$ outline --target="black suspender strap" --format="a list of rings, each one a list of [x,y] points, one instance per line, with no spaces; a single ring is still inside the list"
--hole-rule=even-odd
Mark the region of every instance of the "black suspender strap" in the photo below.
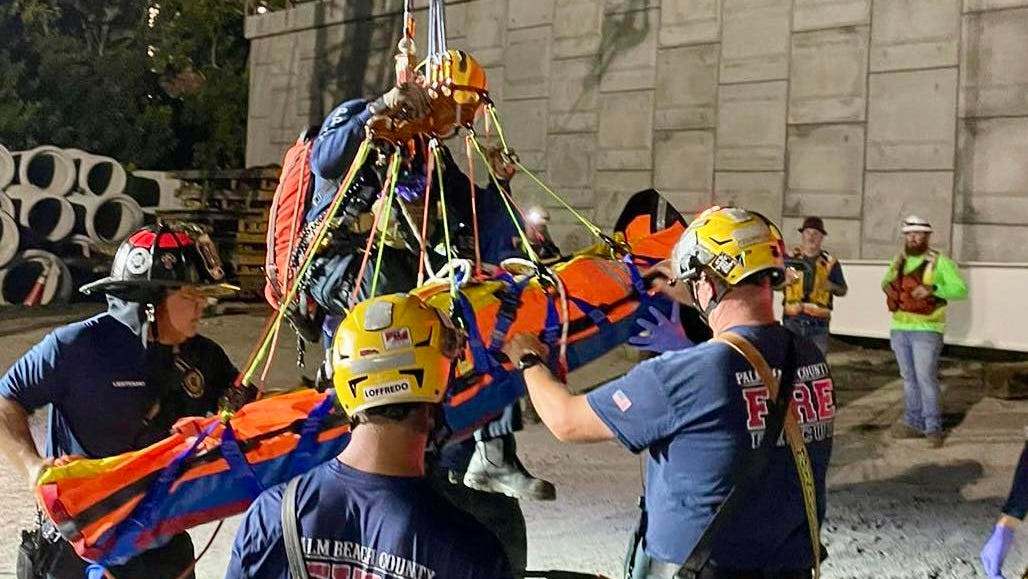
[[[299,476],[290,480],[287,484],[283,494],[281,506],[281,523],[283,531],[283,540],[288,559],[291,579],[309,579],[299,534],[299,525],[297,513],[297,494],[300,478]]]

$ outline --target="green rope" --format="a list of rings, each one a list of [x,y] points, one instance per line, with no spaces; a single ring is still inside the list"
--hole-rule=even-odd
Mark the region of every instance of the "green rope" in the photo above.
[[[310,243],[304,260],[298,269],[294,279],[299,280],[303,278],[313,261],[316,251],[327,234],[330,228],[329,224],[341,205],[360,168],[364,164],[371,147],[371,139],[365,139],[360,145],[347,173],[338,190],[334,200],[324,216],[325,221],[315,237]],[[264,336],[260,347],[244,373],[242,383],[248,384],[257,367],[267,354],[273,336],[277,334],[286,309],[292,302],[301,285],[295,282],[289,290],[285,299],[281,301],[273,322],[268,333]]]
[[[458,293],[456,281],[456,272],[453,271],[453,254],[448,223],[448,215],[445,196],[442,170],[443,162],[442,155],[438,148],[438,145],[434,141],[429,145],[432,150],[435,160],[435,165],[437,181],[439,189],[441,211],[443,223],[444,241],[446,247],[447,265],[450,269],[450,294],[455,304]]]
[[[375,265],[372,276],[370,296],[373,299],[377,294],[377,284],[381,268],[381,264],[383,257],[385,242],[385,238],[389,228],[389,222],[396,189],[400,163],[400,152],[396,150],[391,157],[388,172],[389,191],[383,217],[382,230],[379,235],[377,253]],[[357,285],[361,285],[361,280],[357,280]]]
[[[502,186],[478,141],[477,136],[473,135],[472,141],[476,150],[484,162],[491,178],[493,182],[499,191],[500,197],[507,211],[513,222],[531,261],[535,263],[539,263],[540,259],[534,250],[514,210],[509,201],[503,193]]]
[[[487,109],[492,118],[505,153],[511,158],[516,166],[533,180],[541,189],[547,193],[565,208],[575,217],[595,236],[601,240],[605,241],[602,233],[602,229],[592,223],[589,219],[573,208],[558,194],[544,183],[533,173],[529,170],[514,156],[510,155],[510,151],[506,142],[498,115],[494,107],[490,105]]]

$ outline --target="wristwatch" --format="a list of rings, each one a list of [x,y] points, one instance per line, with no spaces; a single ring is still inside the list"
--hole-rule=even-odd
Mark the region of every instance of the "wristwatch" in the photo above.
[[[517,362],[517,369],[522,372],[532,367],[543,363],[543,359],[538,353],[530,351],[522,355]]]

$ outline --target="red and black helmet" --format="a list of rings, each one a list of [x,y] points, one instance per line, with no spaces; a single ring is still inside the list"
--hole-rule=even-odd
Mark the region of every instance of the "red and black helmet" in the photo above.
[[[229,295],[240,288],[225,282],[225,273],[216,247],[208,235],[197,225],[186,223],[161,223],[139,229],[123,241],[115,256],[109,276],[81,287],[80,291],[86,294],[101,292],[132,302],[151,302],[163,297],[165,291],[188,286],[213,297]]]

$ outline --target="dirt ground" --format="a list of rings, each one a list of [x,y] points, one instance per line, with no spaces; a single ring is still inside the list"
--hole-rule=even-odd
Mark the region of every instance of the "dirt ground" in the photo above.
[[[874,578],[959,578],[983,576],[978,557],[1007,491],[1028,426],[1028,401],[1005,401],[982,396],[980,361],[947,359],[943,365],[945,417],[949,434],[943,449],[931,450],[919,441],[892,441],[886,431],[902,412],[902,387],[890,352],[833,343],[832,363],[838,400],[834,452],[830,477],[828,516],[823,536],[830,555],[823,568],[825,579]],[[533,472],[558,484],[558,499],[552,503],[527,503],[523,505],[529,531],[529,568],[592,571],[619,578],[623,553],[636,521],[636,498],[640,491],[640,460],[615,444],[562,445],[539,425],[531,425],[518,437],[522,458]],[[0,311],[0,369],[5,369],[55,325],[90,314],[88,306],[34,311],[32,316]],[[0,497],[8,514],[0,520],[0,576],[13,576],[19,529],[29,524],[34,510],[26,482],[7,464],[0,471]],[[241,364],[262,326],[262,313],[250,309],[206,319],[203,332],[224,345],[230,356]],[[200,579],[222,577],[238,521],[229,518],[198,565]],[[616,352],[573,376],[573,384],[580,388],[625,370],[632,362],[624,352]],[[298,381],[294,340],[287,335],[280,341],[269,385],[291,385]],[[1028,533],[1022,531],[1006,562],[1007,577],[1018,577],[1028,563]],[[213,524],[192,531],[198,550],[212,536]],[[33,419],[38,433],[45,427],[45,417],[39,412]],[[313,351],[308,357],[308,375],[319,361]]]

